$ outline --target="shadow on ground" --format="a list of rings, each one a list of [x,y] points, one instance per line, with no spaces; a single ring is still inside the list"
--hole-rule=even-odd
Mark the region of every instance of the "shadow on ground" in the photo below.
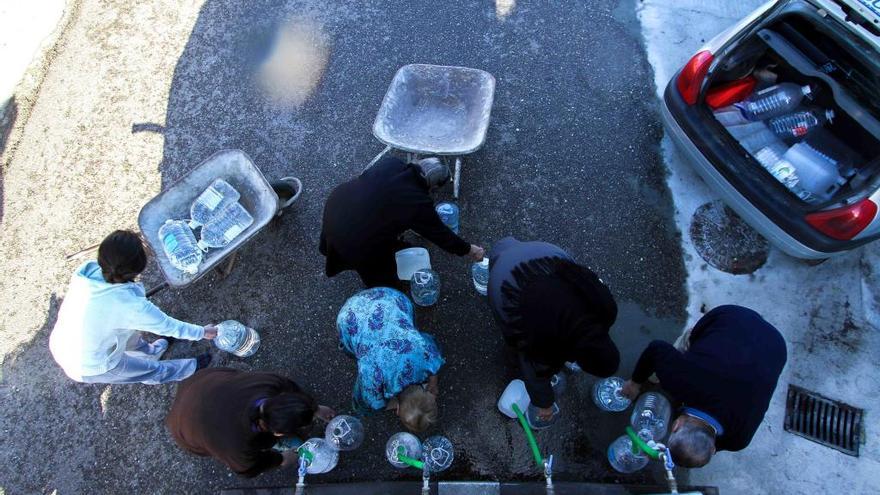
[[[220,148],[245,150],[270,180],[291,174],[302,178],[306,190],[293,212],[241,250],[237,268],[223,281],[212,273],[187,289],[161,292],[154,301],[175,317],[198,323],[236,318],[261,331],[261,352],[247,361],[228,359],[236,368],[283,371],[338,411],[348,410],[355,369],[351,361],[338,351],[334,325],[337,310],[361,285],[351,273],[327,280],[317,248],[323,202],[333,186],[355,175],[382,147],[369,131],[390,79],[400,66],[414,62],[477,67],[497,77],[495,105],[485,148],[465,159],[461,200],[463,237],[486,246],[506,235],[555,242],[600,273],[621,303],[621,319],[612,334],[622,350],[624,373],[651,338],[673,339],[684,320],[683,265],[658,145],[662,132],[653,107],[652,73],[633,30],[634,12],[621,13],[614,0],[521,6],[501,13],[484,0],[446,4],[397,0],[330,5],[317,1],[210,1],[205,2],[175,69],[164,126],[139,122],[131,131],[164,133],[164,157],[158,167],[166,187]],[[37,401],[52,400],[57,387],[79,387],[73,403],[53,403],[49,412],[74,408],[78,424],[47,423],[47,434],[58,435],[57,457],[77,456],[77,473],[45,475],[77,493],[202,493],[228,487],[291,485],[292,470],[277,470],[252,481],[233,478],[223,466],[176,450],[162,424],[174,387],[118,386],[107,388],[72,384],[52,362],[45,344],[53,315],[35,339],[4,363],[4,394],[22,406],[6,424],[31,420],[26,412]],[[437,336],[448,363],[441,372],[441,431],[456,444],[456,462],[445,479],[538,479],[519,426],[499,414],[494,404],[510,376],[502,358],[501,341],[484,301],[471,289],[467,263],[432,248],[432,263],[443,279],[439,305],[417,312],[418,327]],[[562,404],[565,416],[555,428],[537,435],[544,450],[556,454],[559,479],[638,483],[651,478],[652,472],[622,477],[610,471],[603,452],[627,420],[623,415],[600,416],[588,400],[591,377],[575,377]],[[379,415],[366,419],[368,438],[359,451],[344,454],[336,470],[313,481],[417,479],[419,473],[394,471],[383,458],[384,441],[400,427],[392,416]],[[72,465],[29,458],[26,452],[3,449],[17,466]],[[53,487],[23,486],[12,480],[9,493],[47,491]],[[174,355],[194,355],[198,350],[185,343],[172,349]],[[145,285],[159,281],[153,268]],[[41,369],[39,376],[26,375],[24,369]]]

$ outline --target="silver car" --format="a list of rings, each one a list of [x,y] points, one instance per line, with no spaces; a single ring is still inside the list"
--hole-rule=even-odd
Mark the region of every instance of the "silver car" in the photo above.
[[[880,0],[781,0],[769,2],[706,44],[670,81],[664,93],[663,118],[668,131],[705,181],[745,220],[777,247],[796,258],[821,260],[880,238],[880,111]],[[748,101],[759,101],[784,82],[806,87],[803,101],[785,115],[763,121],[746,112]],[[791,127],[791,117],[797,112],[802,116],[818,115],[829,119]],[[764,133],[781,142],[769,145]]]

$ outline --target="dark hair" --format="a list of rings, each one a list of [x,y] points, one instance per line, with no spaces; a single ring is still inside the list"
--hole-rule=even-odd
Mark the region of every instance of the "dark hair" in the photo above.
[[[267,399],[263,405],[260,417],[271,432],[288,435],[296,434],[299,428],[309,425],[312,421],[318,405],[312,396],[299,392],[294,393],[287,392]]]
[[[131,281],[146,268],[147,256],[139,236],[132,231],[116,230],[106,237],[99,246],[97,261],[101,268],[105,281],[111,283],[123,283]]]
[[[715,446],[715,434],[708,428],[690,421],[685,421],[681,427],[670,435],[668,445],[674,461],[676,465],[687,468],[696,468],[705,466],[712,458]]]

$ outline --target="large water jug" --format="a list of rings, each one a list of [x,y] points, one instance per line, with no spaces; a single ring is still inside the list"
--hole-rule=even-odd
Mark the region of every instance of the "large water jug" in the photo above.
[[[452,443],[447,437],[438,435],[427,438],[422,446],[423,454],[423,461],[430,472],[440,472],[449,468],[454,460],[454,453]]]
[[[365,436],[363,424],[359,419],[348,415],[336,415],[328,424],[325,430],[325,439],[329,445],[341,451],[349,451],[357,449],[363,441]]]
[[[473,283],[477,292],[482,295],[486,295],[489,281],[489,259],[484,257],[482,261],[472,264],[471,271]]]
[[[202,251],[198,249],[196,240],[192,231],[184,221],[174,220],[168,220],[159,228],[158,235],[164,251],[171,265],[185,273],[192,275],[196,274],[203,258]]]
[[[387,442],[385,451],[387,460],[396,468],[403,469],[411,466],[399,459],[399,455],[404,455],[412,459],[418,460],[422,460],[422,445],[419,439],[410,433],[404,432],[400,432],[391,436]]]
[[[641,436],[645,433],[649,435],[649,438],[659,442],[663,440],[668,430],[669,422],[671,415],[671,405],[667,398],[658,392],[648,392],[641,395],[637,400],[630,419],[632,427]]]
[[[420,269],[415,272],[412,277],[410,287],[413,300],[416,305],[423,306],[430,306],[435,304],[439,298],[440,284],[439,275],[434,271],[430,269]]]
[[[299,455],[305,457],[308,474],[322,474],[330,471],[337,465],[339,456],[339,451],[334,448],[322,438],[311,438],[302,444],[299,448]]]
[[[411,280],[414,273],[420,269],[431,269],[430,257],[427,249],[420,247],[413,247],[400,250],[395,253],[395,257],[398,277],[401,280]]]
[[[632,401],[621,393],[624,385],[624,379],[613,376],[596,381],[592,388],[592,397],[594,404],[602,410],[612,412],[621,412],[628,408]]]
[[[640,470],[646,466],[649,462],[648,456],[642,452],[633,453],[633,444],[631,439],[627,435],[623,435],[612,442],[607,451],[607,455],[609,462],[614,469],[621,473],[632,473]]]
[[[842,177],[839,171],[837,161],[812,147],[808,143],[802,142],[794,145],[782,156],[796,169],[800,187],[809,192],[819,200],[829,200],[846,182],[846,178]]]
[[[460,212],[459,208],[456,204],[449,202],[441,202],[435,206],[435,210],[444,224],[451,229],[454,233],[458,234],[460,226]]]
[[[192,204],[190,209],[191,219],[189,224],[192,229],[205,224],[212,219],[215,214],[220,212],[233,203],[237,202],[240,197],[240,193],[226,181],[218,178],[204,191],[200,195]]]
[[[221,248],[227,245],[253,223],[253,218],[242,205],[236,202],[230,205],[222,211],[217,213],[209,222],[202,227],[200,235],[201,238],[198,244],[201,249],[206,251],[210,248]]]
[[[218,348],[225,351],[240,357],[249,357],[256,353],[260,345],[260,336],[254,329],[247,327],[239,322],[234,320],[227,320],[217,325],[218,333],[213,341]]]

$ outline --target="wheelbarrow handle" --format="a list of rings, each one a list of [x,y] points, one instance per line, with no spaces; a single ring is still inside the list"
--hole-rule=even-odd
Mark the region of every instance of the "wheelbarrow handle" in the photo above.
[[[521,426],[524,431],[534,458],[537,465],[540,469],[544,470],[544,462],[530,426],[519,407],[517,403],[512,404],[512,408],[518,419]]]

